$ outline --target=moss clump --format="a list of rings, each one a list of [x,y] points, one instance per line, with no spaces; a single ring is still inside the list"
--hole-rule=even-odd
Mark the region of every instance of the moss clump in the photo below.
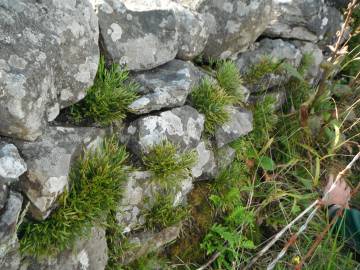
[[[144,164],[147,169],[153,173],[153,180],[155,181],[164,187],[172,187],[178,185],[178,180],[188,176],[190,168],[194,165],[197,159],[196,153],[193,151],[186,151],[183,153],[179,153],[178,149],[175,145],[168,141],[164,141],[157,145],[153,146],[150,150],[148,154],[144,155],[142,159]]]
[[[136,83],[128,81],[129,73],[125,70],[119,68],[118,65],[114,64],[108,69],[106,70],[104,58],[101,56],[97,74],[94,85],[88,89],[86,97],[80,103],[73,105],[70,109],[72,119],[76,122],[81,122],[85,120],[89,120],[103,126],[109,125],[116,121],[124,119],[128,111],[128,107],[137,97],[136,91],[138,87]]]
[[[214,82],[212,82],[208,79],[204,78],[201,82],[198,87],[195,88],[191,95],[191,100],[194,106],[199,112],[204,114],[206,119],[205,124],[205,131],[209,134],[214,134],[216,127],[223,124],[227,122],[229,118],[228,112],[226,110],[226,106],[234,104],[236,102],[236,98],[230,95],[222,88]]]
[[[19,229],[20,246],[22,253],[38,257],[54,256],[65,249],[72,248],[75,242],[78,238],[87,236],[93,226],[98,225],[105,221],[106,216],[112,211],[115,211],[122,193],[121,185],[126,179],[126,171],[124,165],[128,155],[124,147],[118,145],[115,139],[107,139],[103,143],[101,148],[87,152],[77,161],[70,174],[71,186],[68,192],[63,196],[59,202],[59,206],[48,219],[40,222],[30,221],[24,222]]]
[[[237,67],[233,61],[220,61],[215,65],[217,66],[216,73],[216,77],[221,88],[222,87],[226,92],[226,93],[234,97],[236,97],[237,101],[243,101],[242,82],[239,71]]]
[[[243,79],[244,77],[244,82],[248,85],[263,85],[265,89],[267,88],[266,75],[271,74],[278,74],[282,73],[281,62],[277,61],[277,60],[267,56],[264,56],[258,63],[251,65],[248,71],[244,74]]]
[[[170,195],[157,195],[154,203],[151,208],[144,211],[144,215],[146,219],[145,227],[150,230],[156,231],[160,231],[170,226],[177,224],[185,219],[189,216],[189,211],[188,207],[181,205],[174,207],[173,203],[175,199]]]

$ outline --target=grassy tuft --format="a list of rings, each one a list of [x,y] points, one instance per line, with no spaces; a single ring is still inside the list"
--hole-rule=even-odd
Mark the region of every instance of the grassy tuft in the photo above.
[[[59,206],[48,219],[40,222],[30,221],[24,222],[19,229],[20,246],[23,254],[28,254],[37,257],[43,257],[54,256],[60,252],[68,248],[72,248],[75,242],[78,238],[87,236],[91,227],[106,221],[106,217],[111,211],[115,211],[122,192],[121,184],[126,180],[126,172],[124,168],[124,164],[128,156],[124,147],[118,145],[115,139],[111,138],[104,141],[102,147],[96,150],[86,152],[77,162],[73,168],[70,175],[71,185],[69,192],[64,195],[59,202]]]
[[[226,93],[237,98],[238,101],[243,101],[243,95],[241,87],[242,87],[242,79],[241,79],[239,71],[237,67],[233,61],[219,61],[217,64],[216,77],[220,86],[226,91]]]
[[[157,195],[154,205],[151,208],[144,211],[144,215],[146,219],[145,227],[150,230],[156,231],[160,231],[170,226],[172,226],[186,219],[189,215],[189,208],[185,206],[181,205],[174,207],[173,204],[173,196],[169,195],[166,196],[162,195]]]
[[[138,86],[135,82],[128,82],[129,72],[118,67],[118,65],[114,64],[107,70],[105,66],[105,61],[102,56],[100,59],[97,75],[93,86],[88,89],[86,97],[80,103],[73,105],[70,109],[72,119],[76,122],[81,122],[86,119],[104,126],[109,125],[116,121],[120,121],[124,119],[128,111],[128,107],[137,97],[136,91]]]
[[[150,150],[148,154],[144,155],[142,159],[144,164],[148,170],[152,172],[154,176],[154,180],[164,187],[172,187],[177,184],[178,180],[188,176],[189,174],[189,169],[196,163],[197,157],[195,151],[187,151],[179,154],[178,147],[171,143],[172,142],[164,141],[157,145],[153,146]]]
[[[205,131],[209,134],[213,134],[215,131],[217,126],[221,125],[227,122],[229,118],[228,112],[225,109],[227,105],[231,105],[236,102],[236,98],[230,95],[222,88],[210,80],[205,78],[202,81],[197,88],[195,88],[191,95],[191,99],[194,106],[199,112],[204,114],[206,119],[205,124]]]

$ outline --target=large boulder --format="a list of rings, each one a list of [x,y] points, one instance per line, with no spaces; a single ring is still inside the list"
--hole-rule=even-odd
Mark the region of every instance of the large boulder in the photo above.
[[[21,195],[16,192],[10,191],[7,200],[6,205],[0,216],[0,269],[16,270],[20,262],[19,254],[17,251],[18,245],[18,241],[16,231],[19,216],[21,211],[23,199]]]
[[[159,0],[155,1],[149,0],[105,0],[103,1],[94,1],[99,22],[102,46],[108,59],[120,64],[126,64],[129,70],[143,70],[150,69],[163,64],[175,58],[178,51],[178,33],[176,27],[176,22],[175,13],[169,0]]]
[[[21,157],[15,145],[11,144],[3,143],[0,142],[0,185],[5,183],[7,184],[12,183],[18,180],[18,177],[22,175],[27,170],[27,166],[25,162]]]
[[[274,10],[272,18],[272,21],[266,30],[264,35],[272,37],[278,37],[290,39],[296,39],[316,42],[324,38],[327,32],[331,29],[332,25],[339,25],[339,18],[333,17],[329,12],[329,8],[323,0],[294,0],[290,1],[274,0]]]
[[[239,52],[245,51],[263,32],[271,21],[272,4],[272,0],[254,0],[250,1],[246,0],[228,0],[224,1],[214,0],[196,0],[192,1],[186,0],[179,0],[177,1],[204,15],[205,21],[210,33],[208,41],[203,54],[208,57],[223,58],[228,58],[235,55]]]
[[[68,178],[72,163],[81,153],[84,148],[91,149],[96,147],[101,141],[104,135],[104,131],[99,129],[91,128],[50,127],[49,127],[43,135],[36,142],[30,142],[18,141],[14,142],[18,146],[28,165],[28,170],[24,177],[20,180],[21,188],[31,202],[29,210],[33,217],[39,219],[46,218],[50,213],[58,197],[67,189],[69,182]]]
[[[296,68],[298,67],[301,61],[302,55],[301,51],[296,46],[289,42],[278,39],[271,39],[265,38],[255,44],[249,51],[239,54],[236,64],[239,69],[240,73],[244,74],[245,82],[246,85],[251,92],[255,92],[262,91],[265,84],[268,89],[284,83],[289,79],[285,72],[272,72],[265,74],[254,82],[246,83],[246,73],[250,70],[252,66],[261,64],[265,57],[274,63],[284,61]]]
[[[235,107],[229,106],[226,109],[229,115],[229,120],[218,128],[215,133],[215,137],[218,148],[220,148],[229,143],[244,135],[248,134],[253,128],[253,117],[251,111],[247,111],[247,110]]]
[[[108,258],[108,251],[105,232],[104,228],[94,227],[91,230],[91,235],[85,239],[78,239],[73,249],[66,250],[62,252],[55,258],[45,258],[44,260],[38,261],[33,258],[27,258],[22,262],[21,267],[22,270],[104,270],[107,264]]]
[[[67,106],[80,100],[85,96],[85,90],[91,85],[96,74],[99,57],[98,40],[98,21],[91,5],[87,0],[71,1],[63,1],[51,0],[47,1],[27,0],[2,0],[0,6],[0,134],[27,140],[34,140],[41,135],[47,121],[53,120],[59,113],[60,108]]]
[[[127,233],[143,225],[145,222],[144,210],[152,207],[155,202],[156,194],[162,191],[162,187],[156,184],[156,182],[152,181],[152,174],[147,171],[135,171],[129,174],[128,180],[124,186],[123,198],[119,204],[118,210],[116,214],[117,223],[124,228],[123,232]],[[192,189],[193,186],[191,177],[186,177],[183,179],[179,179],[179,186],[173,186],[173,190],[174,195],[173,206],[175,207],[186,202],[186,196]]]
[[[179,146],[179,151],[194,149],[199,144],[204,125],[205,117],[189,105],[162,112],[158,115],[151,115],[142,117],[132,122],[125,130],[124,139],[126,140],[129,147],[134,153],[140,156],[143,153],[147,153],[150,149],[153,146],[160,143],[165,140],[169,141]]]
[[[138,82],[140,86],[139,90],[142,95],[139,99],[135,100],[128,108],[135,114],[144,114],[165,108],[170,108],[184,105],[187,97],[195,85],[199,82],[201,75],[197,68],[190,62],[186,62],[179,60],[174,60],[166,64],[152,70],[139,73],[134,76],[134,80]]]

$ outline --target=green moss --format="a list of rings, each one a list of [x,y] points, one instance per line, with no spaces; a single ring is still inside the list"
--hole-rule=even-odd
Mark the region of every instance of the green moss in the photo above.
[[[189,175],[190,168],[196,163],[197,156],[195,151],[186,151],[182,153],[179,153],[178,147],[168,141],[163,141],[163,142],[152,147],[147,154],[142,157],[143,162],[147,170],[151,171],[153,174],[153,180],[160,184],[164,188],[177,186],[179,180],[183,179]]]
[[[278,73],[282,72],[281,64],[282,63],[270,57],[266,56],[264,56],[258,63],[251,65],[248,71],[244,74],[243,79],[244,77],[244,82],[248,85],[256,85],[263,84],[263,87],[267,88],[267,82],[263,82],[264,76],[265,76],[272,73]]]
[[[118,65],[114,64],[107,70],[105,66],[105,61],[102,56],[100,59],[97,75],[93,86],[88,89],[86,96],[82,101],[74,105],[70,109],[72,119],[76,122],[80,122],[87,120],[98,123],[103,126],[109,125],[116,121],[124,119],[128,111],[128,107],[137,97],[136,90],[138,87],[136,83],[128,81],[129,73],[125,70],[119,68]]]
[[[221,125],[227,122],[229,118],[228,112],[225,109],[227,105],[231,105],[236,102],[236,98],[230,95],[222,88],[215,83],[210,81],[209,79],[203,79],[199,86],[195,88],[191,95],[191,100],[195,108],[201,113],[205,114],[205,131],[209,134],[213,134],[215,131],[217,126]]]
[[[125,162],[128,156],[124,147],[118,145],[115,138],[104,140],[102,147],[94,151],[88,151],[78,160],[71,171],[70,178],[71,186],[69,192],[64,195],[59,202],[59,207],[54,211],[50,217],[45,220],[40,222],[30,221],[25,222],[20,226],[19,231],[20,245],[22,253],[38,257],[54,256],[65,249],[72,248],[76,240],[89,234],[91,226],[102,224],[109,213],[116,210],[122,191],[121,187],[127,176],[124,167]]]
[[[170,226],[175,225],[187,218],[189,215],[189,211],[188,207],[181,205],[174,207],[173,204],[174,199],[172,195],[166,195],[160,194],[155,197],[155,202],[150,209],[146,209],[143,213],[146,219],[145,226],[147,229],[155,231],[160,231]]]
[[[223,60],[224,61],[219,61],[216,66],[216,77],[220,86],[221,87],[225,90],[228,95],[235,97],[239,101],[243,101],[242,83],[242,79],[241,79],[239,71],[237,67],[233,61]]]

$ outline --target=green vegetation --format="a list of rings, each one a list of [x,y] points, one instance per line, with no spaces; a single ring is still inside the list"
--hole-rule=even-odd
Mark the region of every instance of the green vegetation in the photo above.
[[[116,210],[122,191],[122,184],[126,179],[125,162],[128,156],[124,147],[118,145],[115,138],[105,140],[100,148],[87,152],[77,161],[70,174],[71,187],[67,193],[60,198],[58,208],[54,211],[50,217],[45,220],[40,222],[30,221],[25,222],[20,226],[19,231],[20,244],[22,253],[38,257],[50,256],[54,256],[63,250],[68,248],[72,248],[76,240],[81,237],[86,237],[89,233],[91,227],[104,223],[108,214]]]
[[[189,212],[186,206],[181,205],[174,207],[173,203],[174,201],[174,196],[170,195],[159,195],[155,197],[155,201],[151,208],[144,211],[144,215],[146,219],[145,227],[150,230],[156,231],[160,231],[165,228],[170,226],[175,225],[184,220],[189,216]]]
[[[231,105],[236,101],[236,98],[230,95],[222,88],[215,83],[205,78],[194,90],[191,95],[191,100],[195,108],[201,113],[205,114],[205,131],[209,134],[213,134],[215,131],[217,126],[221,125],[227,122],[229,118],[228,112],[225,110],[226,106]]]
[[[228,95],[235,97],[238,101],[243,101],[242,82],[242,80],[240,76],[239,71],[235,63],[231,61],[227,61],[223,60],[216,63],[216,78],[220,86],[220,87],[224,89]]]
[[[76,122],[81,122],[85,120],[91,121],[104,126],[110,125],[114,122],[124,119],[128,111],[128,107],[137,97],[136,91],[138,87],[137,84],[128,80],[129,74],[127,70],[120,69],[118,65],[114,64],[108,69],[106,69],[104,57],[101,57],[100,60],[97,75],[93,86],[88,89],[86,96],[82,101],[72,106],[70,109],[72,119]]]
[[[149,153],[145,154],[142,159],[146,169],[153,173],[153,180],[160,184],[164,187],[172,187],[177,186],[178,181],[189,175],[189,171],[191,167],[195,164],[197,159],[196,152],[192,151],[186,151],[180,154],[178,147],[168,141],[163,141],[163,142],[152,147],[149,151]]]
[[[281,74],[283,71],[282,66],[282,62],[280,62],[270,57],[266,56],[264,56],[261,60],[261,61],[251,66],[250,67],[248,71],[244,74],[243,79],[246,84],[255,86],[255,85],[263,87],[259,90],[266,90],[268,85],[267,81],[266,76],[270,74]]]

